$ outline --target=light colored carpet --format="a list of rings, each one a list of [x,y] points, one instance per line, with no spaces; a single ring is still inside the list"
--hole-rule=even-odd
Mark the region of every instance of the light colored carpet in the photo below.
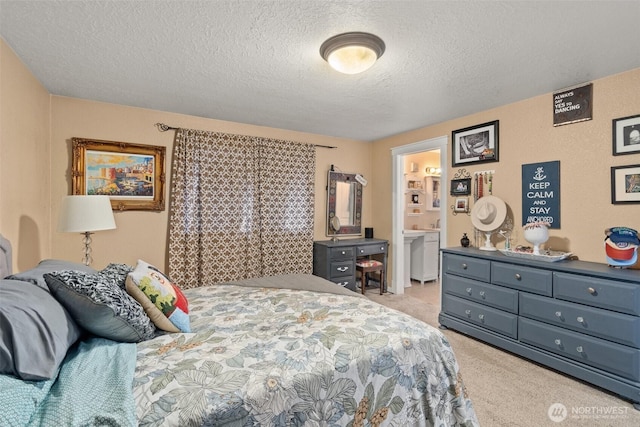
[[[627,401],[607,392],[541,366],[452,330],[443,330],[456,355],[465,384],[473,402],[479,421],[483,427],[505,426],[512,427],[541,427],[546,426],[575,427],[636,427],[640,426],[640,412]],[[375,290],[368,290],[366,296],[372,300],[421,320],[432,326],[439,327],[437,317],[440,310],[438,306],[408,295],[380,294]],[[563,420],[553,421],[548,414],[550,407],[558,402],[567,408],[567,417]]]

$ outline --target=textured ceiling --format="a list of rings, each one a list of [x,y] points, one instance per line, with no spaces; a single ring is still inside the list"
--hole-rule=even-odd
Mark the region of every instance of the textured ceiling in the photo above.
[[[361,140],[373,140],[495,107],[635,68],[640,67],[640,1],[632,1],[323,1],[313,0],[247,1],[10,1],[0,0],[0,35],[52,94]],[[387,43],[384,55],[369,71],[358,75],[342,75],[332,70],[318,53],[321,43],[330,36],[347,31],[366,31],[378,35]]]

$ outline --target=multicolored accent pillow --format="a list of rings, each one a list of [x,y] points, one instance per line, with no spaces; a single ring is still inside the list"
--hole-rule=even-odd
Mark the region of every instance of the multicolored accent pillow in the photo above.
[[[128,275],[126,281],[126,290],[134,299],[140,303],[157,328],[170,332],[190,332],[188,301],[179,288],[165,275],[155,267],[139,259],[135,270]]]

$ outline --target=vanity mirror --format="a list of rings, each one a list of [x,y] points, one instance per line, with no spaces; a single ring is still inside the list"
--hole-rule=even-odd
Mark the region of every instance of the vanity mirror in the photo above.
[[[362,184],[356,180],[356,174],[343,173],[330,170],[328,174],[327,215],[326,223],[327,227],[327,235],[335,239],[339,236],[357,235],[361,235],[362,195]]]

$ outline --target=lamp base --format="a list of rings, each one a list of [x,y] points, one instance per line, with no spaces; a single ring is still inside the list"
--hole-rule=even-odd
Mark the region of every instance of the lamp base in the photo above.
[[[92,242],[91,235],[94,233],[90,232],[85,232],[81,234],[85,235],[84,236],[83,240],[84,248],[84,254],[82,262],[87,266],[90,266],[93,261],[91,254],[92,251],[90,246]]]

